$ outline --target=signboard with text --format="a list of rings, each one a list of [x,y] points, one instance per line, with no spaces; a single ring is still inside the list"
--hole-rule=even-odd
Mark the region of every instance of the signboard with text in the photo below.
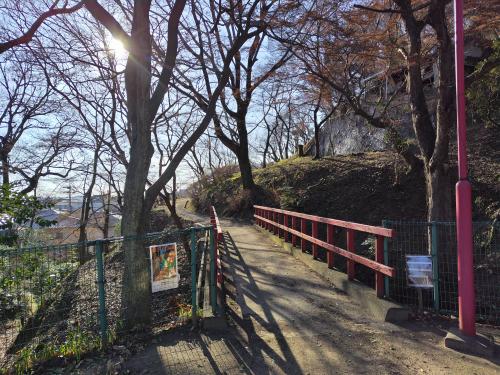
[[[422,288],[433,288],[433,283],[432,260],[431,256],[417,255],[406,255],[408,285],[411,287]]]

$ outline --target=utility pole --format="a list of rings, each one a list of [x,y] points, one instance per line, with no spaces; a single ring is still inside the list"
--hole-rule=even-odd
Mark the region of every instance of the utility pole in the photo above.
[[[476,335],[475,322],[475,296],[473,262],[472,215],[471,185],[468,179],[467,151],[466,142],[466,114],[465,91],[464,62],[464,33],[463,10],[463,0],[455,0],[455,61],[456,83],[457,136],[458,154],[458,168],[459,180],[456,185],[456,211],[457,245],[458,277],[459,311],[459,327],[463,334],[470,336]]]

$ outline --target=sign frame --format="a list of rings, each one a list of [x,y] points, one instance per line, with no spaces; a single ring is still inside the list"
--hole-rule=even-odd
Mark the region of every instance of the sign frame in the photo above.
[[[434,288],[433,260],[431,255],[406,255],[406,268],[407,280],[408,286],[420,289],[430,289]]]
[[[178,270],[178,260],[177,243],[176,242],[149,246],[150,269],[151,279],[151,285],[152,293],[178,288],[180,278]]]

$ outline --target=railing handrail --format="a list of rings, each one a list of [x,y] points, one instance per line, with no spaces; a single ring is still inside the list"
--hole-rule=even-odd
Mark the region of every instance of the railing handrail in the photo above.
[[[211,206],[211,209],[215,223],[215,228],[218,235],[222,235],[222,228],[217,214],[216,210],[214,206]]]
[[[351,222],[307,214],[275,208],[269,207],[264,206],[254,205],[254,208],[263,209],[269,211],[288,215],[292,217],[302,218],[304,219],[318,222],[328,224],[347,229],[352,229],[358,231],[390,238],[394,237],[395,231],[392,229],[382,227],[363,224]]]
[[[215,274],[217,290],[217,299],[216,306],[221,307],[223,298],[222,294],[224,277],[223,276],[223,271],[222,262],[219,250],[219,245],[223,240],[223,233],[222,229],[215,207],[211,205],[210,209],[210,213],[211,225],[213,226],[215,233],[214,239],[215,245]]]
[[[384,277],[395,277],[395,269],[385,264],[384,252],[388,239],[395,236],[395,231],[391,229],[339,220],[263,206],[254,205],[256,224],[269,230],[280,237],[284,236],[284,241],[288,242],[290,234],[292,246],[295,246],[297,237],[301,240],[300,245],[302,252],[306,252],[306,241],[312,245],[312,257],[318,260],[318,251],[320,247],[326,250],[328,268],[334,268],[334,254],[338,254],[347,260],[347,272],[348,280],[353,280],[355,276],[355,264],[361,264],[375,271],[375,284],[378,297],[384,297]],[[357,231],[375,236],[375,260],[356,254],[355,237]],[[346,250],[334,244],[335,227],[346,229]],[[318,232],[320,223],[327,225],[327,237],[326,241],[321,240]],[[311,224],[311,233],[306,233],[308,220]],[[297,224],[301,225],[298,231]],[[292,222],[290,227],[290,218]]]

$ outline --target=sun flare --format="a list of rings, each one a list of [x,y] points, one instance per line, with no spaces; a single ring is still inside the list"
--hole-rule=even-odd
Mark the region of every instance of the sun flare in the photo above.
[[[127,51],[125,47],[124,46],[123,42],[118,39],[114,38],[111,38],[109,45],[109,46],[111,50],[117,57],[122,58],[127,56]]]

